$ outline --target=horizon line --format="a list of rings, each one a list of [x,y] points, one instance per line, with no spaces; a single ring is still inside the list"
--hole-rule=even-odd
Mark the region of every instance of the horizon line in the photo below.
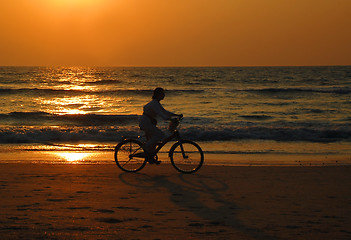
[[[351,66],[351,64],[336,64],[334,65],[236,65],[238,66],[230,65],[192,65],[186,66],[178,65],[170,66],[164,65],[166,66],[148,65],[139,65],[141,66],[135,65],[136,66],[130,65],[124,65],[126,66],[120,65],[121,66],[113,65],[0,65],[0,67],[55,67],[80,67],[85,68],[83,67],[90,68],[88,67],[95,68],[93,67],[100,68],[105,68],[103,67],[110,68],[212,68],[241,68],[246,67],[244,68],[255,67],[346,67]]]

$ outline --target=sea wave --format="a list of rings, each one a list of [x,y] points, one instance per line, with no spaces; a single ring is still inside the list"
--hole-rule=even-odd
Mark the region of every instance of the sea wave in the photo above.
[[[267,115],[239,115],[239,117],[244,119],[251,120],[266,120],[271,119],[274,117]]]
[[[118,84],[123,82],[121,80],[111,79],[105,79],[107,80],[103,80],[89,81],[83,83],[86,85],[113,85]]]
[[[288,87],[282,88],[279,87],[275,88],[261,88],[255,89],[257,88],[247,89],[242,89],[239,91],[253,92],[274,94],[275,93],[303,93],[301,92],[311,93],[315,92],[316,93],[324,93],[345,94],[350,94],[351,92],[351,88],[347,87],[327,87],[323,88],[323,87],[318,88],[298,87]]]
[[[260,140],[293,141],[320,142],[324,143],[342,141],[351,141],[351,129],[324,129],[302,128],[265,127],[219,128],[187,127],[182,127],[181,131],[181,135],[184,139],[188,139],[198,141],[230,141],[250,139]],[[138,127],[133,126],[115,127],[108,126],[102,127],[90,126],[92,127],[6,127],[0,129],[0,143],[34,143],[77,142],[118,142],[124,137],[135,137],[143,134]]]
[[[102,126],[119,125],[121,124],[126,125],[130,123],[136,123],[139,117],[138,115],[113,115],[91,114],[67,114],[61,115],[48,113],[38,111],[40,112],[12,112],[8,114],[0,114],[0,123],[2,122],[8,124],[15,125],[38,126],[66,125],[81,126]]]
[[[107,90],[85,89],[78,90],[76,89],[61,89],[39,88],[0,88],[0,95],[21,94],[19,95],[26,94],[37,94],[41,95],[50,94],[126,94],[141,95],[145,95],[150,96],[154,90],[146,89],[123,89]],[[179,93],[187,93],[187,94],[204,92],[204,90],[198,89],[167,89],[166,92],[170,94]]]
[[[12,95],[16,94],[20,95],[24,94],[41,95],[64,94],[105,94],[128,95],[135,95],[150,96],[154,90],[150,89],[116,89],[110,90],[95,88],[88,88],[94,85],[99,86],[104,85],[111,84],[111,81],[100,80],[102,81],[88,82],[86,83],[87,87],[86,89],[68,89],[46,88],[0,88],[0,95]],[[234,88],[229,91],[232,92],[251,92],[256,93],[271,94],[290,93],[294,94],[299,93],[318,93],[341,94],[351,94],[351,87],[328,87],[324,88],[322,87],[318,88],[298,87],[288,87],[266,88],[254,88],[238,89]],[[167,94],[199,94],[203,93],[207,91],[216,91],[217,88],[213,88],[209,89],[207,88],[189,89],[187,87],[179,89],[166,89]],[[188,84],[188,87],[193,84]]]

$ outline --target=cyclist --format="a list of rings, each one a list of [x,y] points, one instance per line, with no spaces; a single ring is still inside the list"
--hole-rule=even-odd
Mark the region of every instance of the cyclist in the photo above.
[[[143,146],[147,159],[150,163],[154,163],[158,164],[161,162],[155,160],[153,156],[154,156],[155,151],[157,143],[161,141],[166,135],[157,127],[157,118],[160,117],[165,120],[170,120],[172,116],[182,117],[182,115],[175,114],[164,109],[160,102],[160,101],[164,99],[165,95],[163,88],[157,87],[153,92],[152,100],[143,107],[143,114],[139,120],[139,125],[140,129],[144,131],[146,135],[147,140]]]

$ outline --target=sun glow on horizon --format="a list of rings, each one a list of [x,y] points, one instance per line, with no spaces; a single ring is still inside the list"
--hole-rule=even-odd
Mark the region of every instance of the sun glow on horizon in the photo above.
[[[220,66],[234,66],[349,65],[351,61],[351,48],[349,43],[351,38],[349,13],[351,9],[351,0],[312,0],[280,1],[274,0],[230,1],[226,0],[212,1],[195,0],[191,1],[137,0],[129,1],[109,0],[16,0],[14,1],[0,1],[0,65],[13,66]]]
[[[48,5],[50,5],[53,7],[63,8],[67,9],[78,8],[88,8],[97,7],[102,4],[103,4],[104,0],[44,0],[46,1],[42,1]]]

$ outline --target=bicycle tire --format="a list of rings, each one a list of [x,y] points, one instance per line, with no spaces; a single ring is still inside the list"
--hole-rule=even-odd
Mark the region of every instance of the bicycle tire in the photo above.
[[[134,155],[138,153],[138,154],[142,155],[143,154],[145,155],[142,147],[142,143],[140,141],[133,139],[126,139],[117,144],[115,148],[114,158],[117,165],[120,169],[126,172],[136,172],[140,170],[145,167],[146,163],[145,157],[135,157]]]
[[[204,154],[200,146],[196,143],[192,141],[187,140],[183,140],[175,143],[171,148],[169,154],[170,159],[172,164],[175,169],[182,173],[193,173],[199,170],[201,167],[204,161]],[[185,149],[184,150],[184,155],[182,150],[181,148]]]

